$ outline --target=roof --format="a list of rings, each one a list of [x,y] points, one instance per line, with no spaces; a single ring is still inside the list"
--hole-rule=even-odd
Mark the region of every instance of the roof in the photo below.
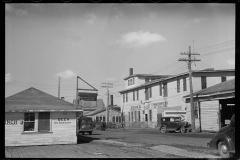
[[[90,112],[89,112],[83,115],[86,116],[92,116],[102,112],[106,111],[106,108],[101,108],[94,111]],[[120,111],[114,108],[110,107],[109,108],[109,109],[117,112],[121,112]]]
[[[31,110],[44,111],[48,110],[57,111],[79,111],[79,109],[76,109],[76,105],[73,104],[63,100],[51,95],[39,90],[32,87],[30,88],[25,90],[9,97],[5,98],[5,112],[12,111],[18,111]]]
[[[163,78],[171,76],[172,75],[160,75],[146,74],[135,74],[131,75],[123,79],[125,80],[132,77],[156,77]]]
[[[230,80],[229,80],[215,85],[199,91],[193,93],[193,96],[197,97],[198,96],[203,96],[214,95],[226,93],[233,92],[235,92],[235,78]],[[187,95],[182,97],[185,98],[190,98],[190,94]]]
[[[127,91],[132,90],[143,87],[153,84],[166,81],[177,77],[184,76],[189,74],[189,72],[183,72],[185,73],[176,74],[178,75],[173,75],[169,77],[164,78],[157,80],[156,80],[142,84],[138,86],[131,88],[120,91],[118,92],[121,93]],[[194,75],[194,73],[205,73],[220,72],[232,72],[236,70],[234,69],[224,69],[222,70],[194,70],[192,71],[192,75]]]

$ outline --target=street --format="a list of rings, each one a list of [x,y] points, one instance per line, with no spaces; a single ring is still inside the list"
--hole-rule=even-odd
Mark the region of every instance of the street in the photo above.
[[[6,158],[220,158],[220,157],[216,150],[212,150],[206,147],[206,143],[210,141],[214,134],[194,133],[187,133],[183,134],[179,133],[167,133],[163,134],[158,131],[154,129],[107,129],[106,131],[94,130],[92,135],[85,134],[78,136],[78,144],[60,145],[38,146],[12,147],[5,147],[5,154]]]

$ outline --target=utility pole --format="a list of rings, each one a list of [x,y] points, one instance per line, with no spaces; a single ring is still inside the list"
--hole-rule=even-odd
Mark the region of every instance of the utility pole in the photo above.
[[[100,87],[108,88],[107,89],[107,99],[106,114],[106,128],[108,128],[109,124],[109,88],[113,88],[112,84],[113,85],[112,83],[107,83],[103,82],[102,84],[104,85]]]
[[[187,53],[184,52],[183,54],[181,51],[181,55],[188,55],[188,59],[182,58],[181,58],[177,61],[185,61],[185,62],[187,61],[188,62],[189,74],[190,91],[190,98],[191,114],[191,120],[192,132],[196,132],[195,125],[195,116],[194,112],[193,97],[192,79],[192,74],[191,65],[192,61],[200,61],[202,60],[198,60],[194,58],[195,59],[191,59],[191,56],[194,55],[201,55],[196,53],[191,53],[191,46],[189,46],[189,52]]]
[[[58,97],[60,100],[60,77],[59,75],[58,88]]]

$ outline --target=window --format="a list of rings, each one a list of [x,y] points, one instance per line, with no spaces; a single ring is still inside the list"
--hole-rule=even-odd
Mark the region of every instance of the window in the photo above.
[[[225,82],[226,81],[226,77],[221,77],[221,82]]]
[[[141,119],[139,118],[141,118],[140,113],[140,111],[138,111],[138,121],[140,122]]]
[[[149,82],[150,78],[149,77],[145,77],[145,83]]]
[[[180,79],[178,79],[177,82],[177,93],[180,92]]]
[[[121,116],[119,116],[119,123],[121,123]]]
[[[130,80],[128,80],[128,87],[130,84]]]
[[[35,129],[35,113],[24,113],[24,131],[34,131]]]
[[[133,91],[133,101],[135,101],[135,91]]]
[[[131,113],[132,123],[133,121],[133,110]]]
[[[206,76],[202,76],[201,79],[202,89],[208,88],[207,87]]]
[[[148,121],[148,116],[149,115],[145,114],[145,121]]]
[[[167,83],[164,83],[163,85],[164,95],[162,96],[167,97],[168,96],[167,91]]]
[[[102,121],[102,115],[100,118],[100,121]]]
[[[123,102],[125,102],[125,94],[123,92]]]
[[[149,100],[149,88],[146,88],[145,91],[145,100]]]
[[[112,117],[112,122],[115,123],[115,116]]]
[[[133,84],[135,84],[135,78],[133,78]]]
[[[126,102],[128,102],[128,93],[126,93]]]
[[[116,116],[116,122],[118,122],[118,116]]]
[[[38,131],[50,131],[50,112],[39,112],[39,116],[38,119],[39,117],[38,122]]]
[[[149,97],[152,98],[152,87],[149,87]]]
[[[103,120],[105,123],[105,116],[103,116]]]
[[[130,121],[130,111],[129,113],[129,123]]]
[[[132,85],[132,79],[130,79],[130,85]]]
[[[152,110],[149,110],[149,121],[152,121]]]
[[[97,123],[99,121],[99,117],[97,115],[96,119]]]
[[[187,77],[183,78],[183,91],[187,91],[186,78]]]
[[[162,96],[162,84],[160,84],[159,87],[159,95]]]
[[[134,112],[135,121],[137,121],[137,111]]]
[[[139,100],[139,90],[137,90],[137,100]]]

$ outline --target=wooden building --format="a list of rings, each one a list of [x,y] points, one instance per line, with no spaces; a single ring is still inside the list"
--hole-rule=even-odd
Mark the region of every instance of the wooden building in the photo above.
[[[34,88],[30,88],[9,97],[5,98],[5,146],[16,146],[39,145],[62,144],[77,144],[76,127],[76,122],[77,116],[83,111],[80,109],[76,109],[76,105],[65,101],[41,91]]]
[[[194,108],[195,118],[195,125],[196,129],[199,129],[199,131],[203,131],[216,132],[223,127],[229,124],[231,119],[232,115],[235,114],[235,78],[224,82],[207,88],[193,93]],[[190,95],[187,95],[185,96],[184,96],[187,106],[187,118],[191,123]]]

